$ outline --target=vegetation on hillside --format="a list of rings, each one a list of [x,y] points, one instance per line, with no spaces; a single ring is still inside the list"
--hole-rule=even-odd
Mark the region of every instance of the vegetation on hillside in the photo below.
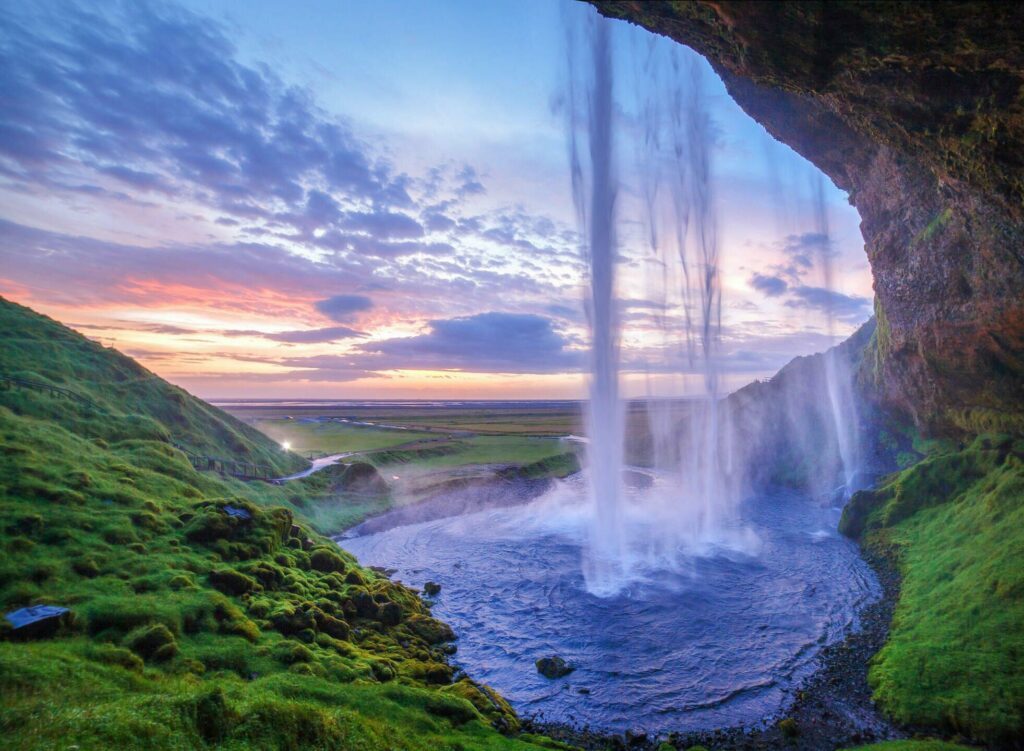
[[[0,728],[6,749],[42,749],[73,745],[83,748],[173,749],[209,747],[247,749],[527,749],[547,742],[530,736],[514,737],[518,720],[498,694],[457,675],[445,661],[453,634],[412,590],[369,571],[310,528],[300,509],[331,487],[331,478],[282,486],[242,482],[196,471],[168,438],[183,434],[217,452],[233,450],[285,467],[292,462],[262,436],[156,378],[118,354],[94,344],[25,308],[4,303],[0,310],[11,337],[2,343],[4,370],[77,388],[95,405],[77,405],[34,389],[0,390],[0,520],[4,552],[0,564],[0,612],[46,603],[71,608],[55,633],[28,638],[0,618]]]
[[[860,536],[866,545],[895,558],[904,577],[888,643],[874,659],[869,676],[878,703],[899,722],[937,727],[988,743],[1008,743],[1024,736],[1024,469],[1024,440],[983,435],[961,449],[937,442],[923,461],[886,479],[878,489],[855,494],[845,511],[839,528],[848,535]]]
[[[942,741],[928,739],[930,740],[904,740],[884,742],[855,748],[847,751],[970,751],[969,747]]]
[[[40,398],[34,391],[0,379],[0,389],[4,389],[3,402],[19,413],[41,419],[51,419],[73,428],[82,435],[114,442],[132,439],[179,444],[197,453],[266,466],[281,474],[300,469],[307,464],[301,457],[281,450],[280,446],[255,429],[159,378],[125,355],[94,342],[51,319],[0,297],[0,376],[66,388],[81,398]]]

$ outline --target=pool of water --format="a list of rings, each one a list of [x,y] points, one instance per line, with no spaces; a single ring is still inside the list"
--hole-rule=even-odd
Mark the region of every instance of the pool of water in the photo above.
[[[432,611],[458,633],[456,663],[475,679],[497,688],[522,715],[613,731],[639,727],[655,732],[753,724],[778,711],[813,667],[817,652],[856,625],[856,613],[880,594],[878,583],[853,544],[835,532],[839,513],[798,495],[780,493],[749,499],[721,540],[679,546],[668,561],[662,555],[613,597],[597,597],[587,591],[581,571],[586,511],[581,488],[569,483],[530,503],[408,525],[340,541],[364,564],[396,569],[395,578],[416,587],[431,579],[444,587]],[[576,666],[575,673],[552,681],[536,673],[535,660],[557,654]]]

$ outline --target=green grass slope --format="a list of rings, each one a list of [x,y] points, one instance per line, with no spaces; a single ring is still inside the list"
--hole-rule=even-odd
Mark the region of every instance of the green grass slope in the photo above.
[[[891,741],[857,747],[848,751],[971,751],[968,747],[936,740],[901,740],[899,741]]]
[[[3,369],[78,387],[105,410],[91,416],[32,389],[0,390],[0,613],[33,604],[63,605],[73,611],[55,633],[25,637],[0,618],[0,734],[4,748],[235,749],[468,750],[523,751],[546,741],[515,734],[518,722],[504,701],[488,688],[455,678],[445,659],[452,633],[411,590],[360,567],[354,559],[314,532],[296,507],[305,485],[248,484],[195,471],[184,455],[166,442],[165,430],[176,425],[200,443],[204,426],[221,426],[209,445],[222,452],[234,447],[273,459],[268,443],[111,351],[100,348],[23,308],[5,303],[1,312],[13,342],[3,341]],[[225,512],[228,505],[248,512],[250,518],[236,518]]]
[[[917,464],[889,478],[879,489],[856,494],[845,510],[840,527],[847,534],[861,537],[865,544],[895,556],[904,578],[889,640],[873,661],[869,676],[877,702],[899,722],[943,728],[986,743],[1009,744],[1024,737],[1024,441],[1003,437],[979,437],[963,449],[940,449]]]
[[[198,453],[271,467],[282,474],[305,467],[302,457],[282,451],[280,446],[263,434],[217,408],[164,381],[128,357],[112,349],[107,348],[32,310],[0,297],[0,376],[13,377],[66,388],[92,403],[88,405],[74,399],[56,397],[40,398],[39,392],[29,396],[24,389],[0,382],[5,391],[3,403],[19,414],[47,418],[88,435],[114,441],[130,438],[177,442]]]

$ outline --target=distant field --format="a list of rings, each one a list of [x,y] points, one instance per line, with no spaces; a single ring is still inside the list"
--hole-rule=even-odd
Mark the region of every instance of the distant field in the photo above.
[[[580,413],[564,411],[536,412],[524,412],[509,410],[498,412],[468,411],[464,412],[445,412],[405,415],[401,416],[399,424],[411,427],[427,427],[437,430],[449,430],[470,431],[481,434],[494,435],[523,434],[546,436],[561,436],[582,431]]]
[[[463,431],[489,435],[519,435],[562,436],[581,431],[581,404],[574,402],[457,403],[417,402],[393,403],[315,403],[286,404],[268,403],[227,404],[221,405],[227,411],[246,422],[260,427],[259,423],[283,421],[297,423],[304,417],[343,419],[355,422],[370,422],[382,426],[409,428],[416,431],[448,433]]]
[[[288,442],[293,450],[304,455],[323,455],[347,452],[361,452],[366,460],[379,466],[402,466],[419,471],[449,469],[474,465],[512,464],[525,465],[566,452],[572,448],[560,438],[580,430],[579,405],[542,403],[506,405],[489,403],[482,407],[408,403],[401,405],[379,404],[371,406],[344,404],[265,404],[225,407],[228,411],[280,443]]]
[[[399,449],[368,454],[366,459],[379,466],[386,466],[414,461],[418,469],[436,469],[478,464],[530,464],[571,450],[571,444],[553,437],[525,436],[510,435],[506,436],[480,435],[468,437],[422,443],[411,446],[405,450]],[[439,449],[446,451],[433,456],[429,453]]]
[[[555,439],[585,433],[581,402],[572,402],[349,402],[259,402],[220,405],[227,411],[279,442],[288,442],[293,450],[306,455],[322,455],[346,452],[364,452],[366,460],[378,465],[413,464],[425,470],[459,467],[476,464],[529,464],[570,450],[569,444]],[[637,439],[627,442],[634,447],[643,445],[647,432],[646,408],[641,403],[632,403],[627,410],[627,431]]]
[[[399,430],[385,430],[363,427],[358,427],[336,422],[314,422],[276,418],[256,420],[250,423],[262,432],[279,443],[288,442],[293,450],[301,454],[330,454],[354,451],[363,451],[387,448],[409,442],[438,437],[433,433]]]

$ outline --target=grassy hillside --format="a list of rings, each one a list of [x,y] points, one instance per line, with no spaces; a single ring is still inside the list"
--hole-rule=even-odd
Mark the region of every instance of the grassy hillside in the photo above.
[[[32,389],[0,389],[0,613],[35,604],[59,605],[72,609],[54,633],[23,636],[0,618],[0,728],[5,748],[242,749],[462,749],[525,750],[548,742],[527,736],[514,737],[518,722],[500,696],[463,678],[457,681],[444,659],[453,636],[413,591],[360,567],[352,558],[312,530],[298,509],[318,486],[248,484],[197,471],[166,439],[176,435],[212,452],[236,451],[284,467],[292,462],[258,434],[164,382],[120,355],[94,344],[27,309],[4,302],[0,309],[6,336],[0,346],[2,371],[73,387],[96,404],[75,404]]]
[[[901,740],[899,741],[892,741],[858,747],[848,751],[971,751],[968,747],[936,740]]]
[[[1003,437],[980,437],[961,449],[937,445],[925,460],[887,479],[878,490],[856,493],[844,512],[841,530],[896,558],[904,580],[889,640],[874,660],[869,677],[878,703],[899,722],[940,727],[984,742],[1008,744],[1024,737],[1024,441]]]
[[[50,419],[84,435],[111,441],[137,439],[179,443],[198,453],[269,466],[283,474],[306,466],[302,457],[282,451],[278,445],[257,430],[163,380],[123,354],[88,339],[53,320],[0,297],[0,375],[67,388],[87,401],[31,393],[0,381],[4,404],[20,415]]]

